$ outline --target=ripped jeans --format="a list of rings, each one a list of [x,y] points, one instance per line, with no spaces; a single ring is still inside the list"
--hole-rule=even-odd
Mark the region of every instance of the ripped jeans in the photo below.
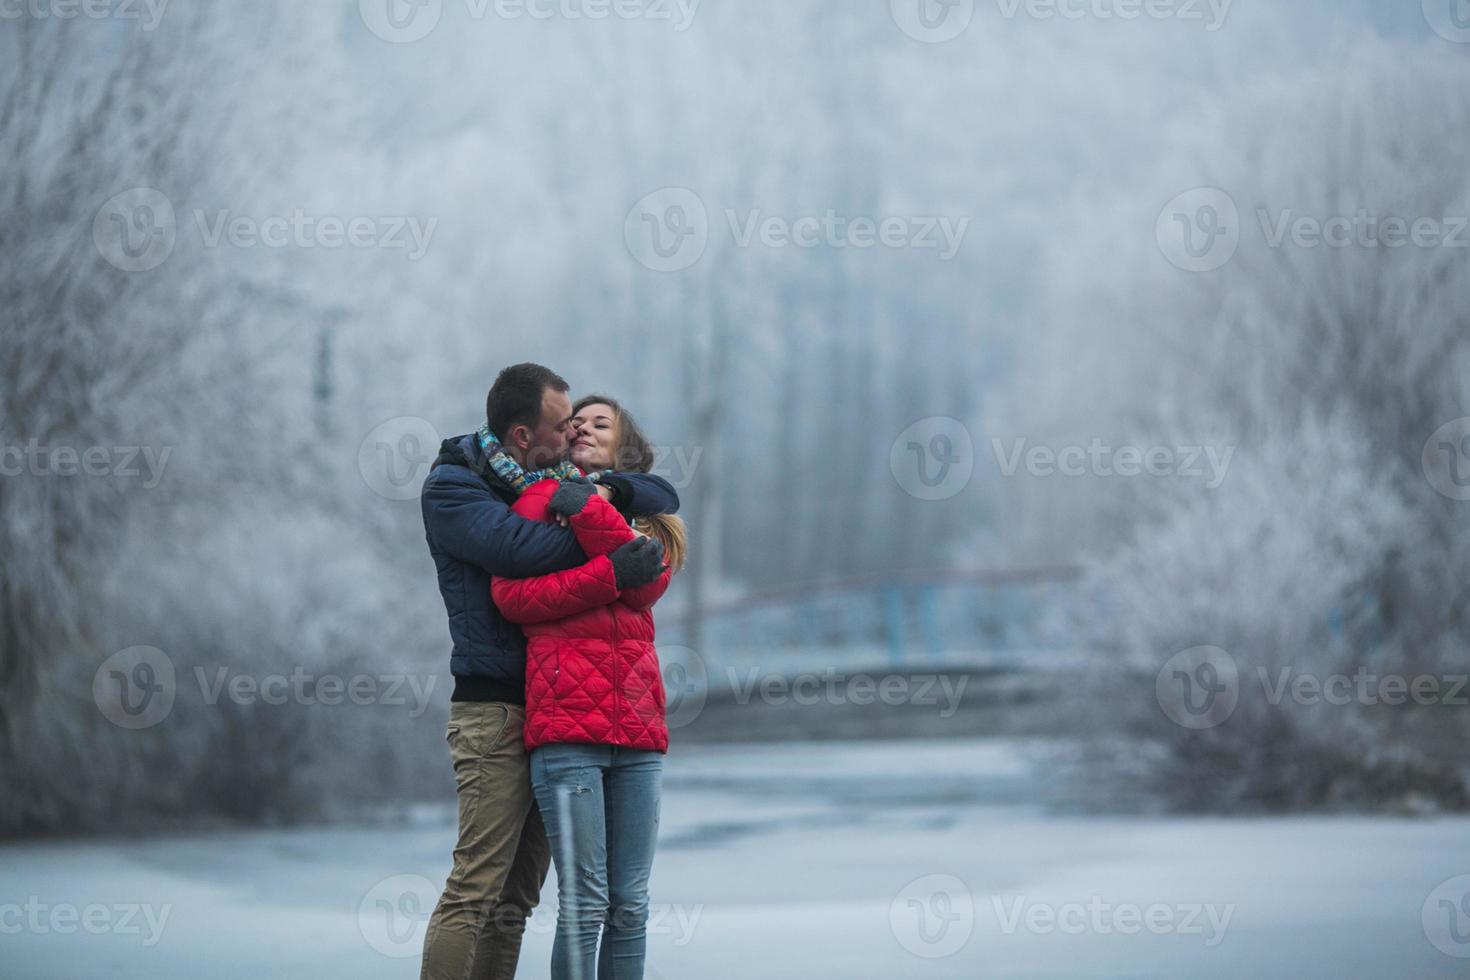
[[[559,906],[551,966],[551,980],[643,980],[649,911],[648,882],[657,839],[663,758],[660,752],[603,745],[560,743],[538,747],[531,752],[530,773],[557,873]]]

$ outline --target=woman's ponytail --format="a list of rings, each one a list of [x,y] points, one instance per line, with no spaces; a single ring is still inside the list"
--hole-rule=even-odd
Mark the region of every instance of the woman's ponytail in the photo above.
[[[649,517],[641,517],[634,520],[635,529],[660,541],[664,549],[665,560],[673,572],[677,573],[685,563],[687,552],[687,538],[686,527],[682,519],[673,515],[657,515]]]

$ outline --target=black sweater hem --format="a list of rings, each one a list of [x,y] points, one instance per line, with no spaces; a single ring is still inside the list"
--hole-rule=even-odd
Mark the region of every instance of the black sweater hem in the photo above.
[[[493,678],[483,677],[456,677],[454,690],[451,698],[452,702],[496,702],[523,705],[525,701],[524,684],[513,684]]]

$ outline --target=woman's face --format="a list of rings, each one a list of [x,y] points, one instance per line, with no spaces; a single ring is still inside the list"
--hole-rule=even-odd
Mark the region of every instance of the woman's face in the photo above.
[[[573,463],[586,472],[613,468],[616,455],[616,422],[612,407],[601,403],[591,403],[582,408],[571,420],[575,434],[570,447],[570,458]]]

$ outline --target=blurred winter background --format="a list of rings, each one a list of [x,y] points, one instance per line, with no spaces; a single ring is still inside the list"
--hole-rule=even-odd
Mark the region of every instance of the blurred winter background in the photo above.
[[[660,977],[1453,977],[1470,969],[1470,656],[1470,318],[1470,6],[1462,0],[329,0],[248,4],[151,0],[0,0],[0,837],[0,975],[7,977],[414,977],[424,921],[449,864],[453,784],[444,738],[449,642],[415,497],[439,438],[473,429],[498,368],[531,359],[629,403],[655,441],[693,532],[693,561],[658,611],[673,728],[649,974]],[[554,902],[549,884],[521,972],[545,976]]]

